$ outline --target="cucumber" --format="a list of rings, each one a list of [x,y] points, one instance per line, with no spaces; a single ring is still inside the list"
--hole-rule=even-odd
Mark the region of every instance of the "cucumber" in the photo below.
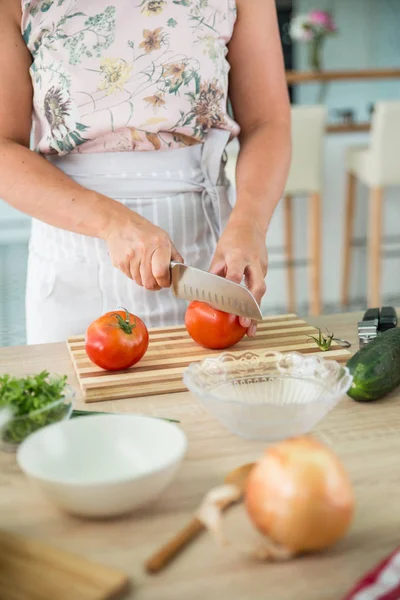
[[[352,399],[361,402],[366,402],[378,400],[386,395],[397,387],[400,383],[400,328],[394,328],[382,333],[348,360],[347,365],[353,377],[353,382],[348,394]]]

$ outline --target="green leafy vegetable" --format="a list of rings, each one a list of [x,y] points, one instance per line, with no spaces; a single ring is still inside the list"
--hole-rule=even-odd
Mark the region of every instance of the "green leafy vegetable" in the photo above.
[[[326,337],[322,334],[321,329],[318,329],[319,333],[319,334],[318,338],[309,335],[308,337],[316,342],[321,351],[327,351],[330,349],[332,342],[334,338],[334,333],[330,334],[328,330],[326,329],[328,335]]]
[[[67,378],[66,376],[51,376],[46,370],[36,375],[28,376],[24,378],[18,378],[7,375],[0,377],[0,408],[10,406],[14,413],[14,418],[5,428],[2,433],[3,442],[12,444],[18,444],[31,433],[44,426],[62,419],[68,413],[69,405],[59,401],[64,398]]]
[[[51,377],[47,371],[43,371],[37,375],[29,376],[25,378],[18,378],[7,375],[0,377],[0,406],[11,405],[15,411],[15,416],[24,416],[33,411],[38,410],[51,403],[55,402],[63,397],[67,378],[66,376],[55,376]]]
[[[65,398],[67,376],[51,376],[46,370],[36,375],[20,378],[12,377],[8,375],[0,376],[0,409],[4,407],[10,407],[13,412],[13,419],[4,428],[1,432],[2,441],[12,446],[19,444],[29,435],[40,428],[63,419],[69,412],[71,408],[69,403],[59,402]],[[103,412],[73,410],[71,417],[80,417],[89,415],[110,414]],[[178,423],[178,420],[165,418],[161,420]]]

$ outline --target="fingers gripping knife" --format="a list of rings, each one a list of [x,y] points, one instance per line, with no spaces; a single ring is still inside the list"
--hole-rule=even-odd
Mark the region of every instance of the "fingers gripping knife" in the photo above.
[[[251,292],[243,286],[216,275],[206,272],[202,270],[179,263],[171,263],[172,290],[176,297],[190,301],[196,300],[207,303],[219,310],[242,317],[246,317],[256,321],[262,321],[262,314],[259,306]]]

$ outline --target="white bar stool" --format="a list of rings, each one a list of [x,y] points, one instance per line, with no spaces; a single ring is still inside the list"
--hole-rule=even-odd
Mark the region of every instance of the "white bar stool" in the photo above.
[[[321,313],[321,257],[322,191],[323,151],[323,141],[325,130],[327,112],[324,106],[317,105],[313,106],[298,106],[292,107],[292,161],[289,175],[284,194],[285,248],[287,267],[288,312],[295,312],[296,303],[295,296],[295,269],[293,247],[293,196],[300,195],[308,195],[308,240],[309,280],[310,314],[317,315]]]
[[[352,241],[357,179],[370,188],[369,211],[368,260],[368,291],[367,298],[369,307],[378,307],[381,303],[381,258],[382,220],[384,193],[384,188],[393,185],[400,185],[400,101],[377,103],[372,120],[370,147],[353,147],[348,149],[347,158],[347,185],[344,242],[341,301],[343,306],[347,306],[349,301],[349,286],[351,270],[352,252]]]

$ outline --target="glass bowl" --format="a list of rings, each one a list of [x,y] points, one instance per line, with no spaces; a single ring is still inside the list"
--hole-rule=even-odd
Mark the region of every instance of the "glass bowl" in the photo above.
[[[348,369],[335,361],[294,353],[283,354],[273,351],[261,353],[246,352],[238,354],[225,353],[216,357],[209,357],[199,363],[191,364],[184,373],[184,381],[189,390],[194,393],[207,409],[228,429],[235,434],[245,438],[270,442],[284,439],[308,433],[316,426],[337,403],[350,387],[352,379]]]
[[[23,416],[12,417],[0,430],[0,446],[3,451],[13,452],[31,434],[41,428],[56,422],[61,421],[70,417],[73,409],[73,401],[75,393],[70,386],[66,386],[63,397],[47,405],[41,409],[33,411]]]

